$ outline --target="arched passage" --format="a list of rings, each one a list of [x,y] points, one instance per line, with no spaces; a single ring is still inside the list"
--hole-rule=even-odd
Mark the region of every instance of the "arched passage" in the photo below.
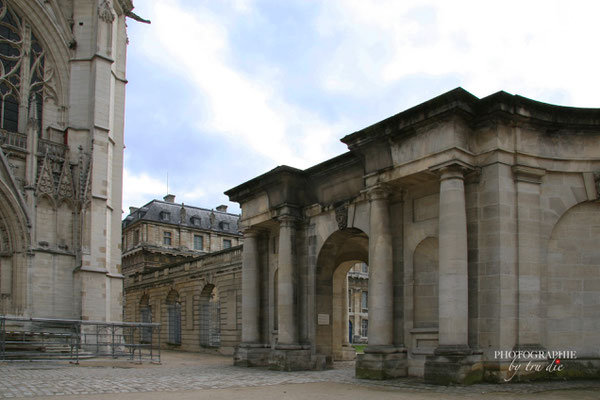
[[[149,296],[146,294],[144,294],[141,299],[139,304],[140,310],[140,319],[142,323],[152,323],[152,312],[151,307],[149,301]],[[142,343],[152,343],[152,328],[148,327],[143,327],[140,332],[140,339]]]
[[[356,262],[368,262],[368,236],[361,230],[354,228],[334,232],[325,242],[319,253],[317,260],[316,281],[316,338],[315,342],[317,354],[325,355],[329,363],[334,360],[354,358],[354,350],[349,346],[348,319],[348,304],[346,299],[348,295],[347,278],[348,272]]]
[[[168,295],[166,300],[168,321],[168,338],[167,342],[171,344],[177,345],[181,345],[181,304],[179,300],[179,295],[177,291],[171,290]]]
[[[219,294],[215,285],[207,284],[203,289],[200,296],[200,345],[203,347],[219,347],[220,345],[221,332],[220,321],[220,303]]]

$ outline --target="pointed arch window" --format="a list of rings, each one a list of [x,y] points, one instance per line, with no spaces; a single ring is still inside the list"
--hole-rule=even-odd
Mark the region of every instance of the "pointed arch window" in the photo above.
[[[44,85],[49,79],[52,74],[46,70],[45,59],[45,54],[40,43],[33,33],[30,26],[10,8],[5,0],[0,0],[0,129],[16,132],[23,130],[25,118],[20,112],[29,112],[29,117],[37,121],[41,125]]]

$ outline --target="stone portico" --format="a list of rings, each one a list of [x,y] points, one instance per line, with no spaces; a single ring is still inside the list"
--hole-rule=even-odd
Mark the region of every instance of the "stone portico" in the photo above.
[[[600,313],[600,212],[598,176],[600,169],[600,110],[553,106],[501,92],[480,99],[459,88],[343,138],[349,152],[302,171],[283,165],[226,192],[232,201],[241,203],[244,234],[242,293],[242,341],[234,356],[234,364],[250,366],[266,365],[281,370],[322,369],[353,351],[347,341],[348,310],[344,276],[353,261],[369,264],[368,300],[369,341],[364,353],[357,356],[356,375],[361,378],[384,379],[410,375],[441,384],[504,380],[512,360],[498,358],[496,352],[518,349],[576,350],[578,358],[567,362],[561,376],[597,376],[600,372]],[[550,377],[552,373],[520,374],[518,379]]]

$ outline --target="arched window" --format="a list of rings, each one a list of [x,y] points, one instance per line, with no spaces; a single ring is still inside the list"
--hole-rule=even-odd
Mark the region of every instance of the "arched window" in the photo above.
[[[220,342],[221,331],[220,326],[220,301],[217,289],[214,285],[209,284],[204,287],[201,293],[200,300],[200,344],[204,347],[220,347]]]
[[[149,303],[149,296],[146,294],[141,297],[140,303],[140,318],[142,323],[152,323],[152,312],[151,307]],[[152,327],[142,327],[140,334],[140,341],[143,343],[152,343]]]
[[[168,295],[166,302],[167,306],[168,324],[168,338],[167,342],[171,344],[177,345],[181,345],[181,305],[177,291],[171,290]]]
[[[41,124],[42,108],[42,93],[45,81],[45,55],[39,42],[31,30],[30,26],[23,21],[7,4],[6,0],[0,0],[0,129],[16,132],[18,131],[19,111],[20,102],[27,101],[27,106],[34,114],[36,120]]]

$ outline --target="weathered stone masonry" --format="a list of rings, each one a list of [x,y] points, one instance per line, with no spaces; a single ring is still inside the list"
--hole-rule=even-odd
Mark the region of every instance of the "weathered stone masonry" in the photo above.
[[[369,264],[369,345],[355,363],[358,377],[382,379],[406,375],[421,376],[430,382],[445,383],[504,379],[511,360],[495,358],[495,351],[518,349],[576,350],[577,360],[565,361],[565,370],[559,374],[544,373],[535,377],[566,376],[598,376],[600,372],[600,231],[599,175],[600,169],[600,110],[553,106],[502,92],[480,99],[459,88],[343,138],[350,151],[303,171],[282,165],[225,193],[242,206],[241,228],[251,243],[243,255],[243,339],[233,359],[237,365],[266,365],[283,370],[323,368],[346,353],[345,328],[335,321],[348,316],[340,296],[344,284],[340,272],[356,261]]]

